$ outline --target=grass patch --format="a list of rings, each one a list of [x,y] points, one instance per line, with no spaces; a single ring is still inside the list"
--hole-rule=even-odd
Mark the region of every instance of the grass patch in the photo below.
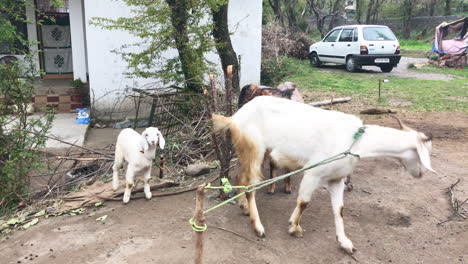
[[[306,89],[326,95],[330,96],[349,96],[353,97],[353,101],[356,100],[366,103],[360,108],[378,106],[396,108],[390,104],[390,101],[404,101],[411,102],[409,106],[400,107],[408,110],[417,111],[437,111],[441,112],[460,111],[468,112],[468,84],[464,78],[456,78],[451,81],[443,81],[423,80],[412,78],[403,78],[392,76],[387,74],[363,72],[361,73],[350,73],[341,68],[333,66],[316,69],[311,67],[307,61],[301,61],[293,59],[287,59],[284,67],[288,67],[287,72],[294,72],[286,77],[281,81],[292,81],[302,90]],[[388,79],[391,81],[382,85],[382,93],[383,103],[377,103],[378,79]]]
[[[413,71],[425,73],[432,73],[447,74],[455,76],[459,76],[464,78],[468,78],[468,67],[463,68],[465,69],[444,68],[440,68],[433,65],[427,65],[419,69],[410,69]]]
[[[427,41],[421,40],[400,39],[399,39],[399,41],[401,49],[408,50],[419,50],[430,51],[432,48],[432,43],[428,43]]]

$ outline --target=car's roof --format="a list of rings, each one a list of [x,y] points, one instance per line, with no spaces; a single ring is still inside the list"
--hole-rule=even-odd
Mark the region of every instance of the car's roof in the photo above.
[[[366,27],[389,27],[385,25],[371,25],[357,24],[355,25],[344,25],[336,27],[333,29],[348,27],[357,27],[361,28]]]

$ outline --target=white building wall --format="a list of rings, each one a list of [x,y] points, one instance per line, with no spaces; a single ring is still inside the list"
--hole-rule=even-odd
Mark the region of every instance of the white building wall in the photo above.
[[[75,0],[69,2],[70,4],[69,10],[70,20],[71,41],[72,45],[73,76],[75,80],[79,79],[83,82],[87,82],[86,50],[85,39],[84,31],[85,31],[83,20],[83,0]]]
[[[135,37],[124,31],[110,30],[104,30],[96,26],[88,24],[91,18],[96,17],[116,18],[130,16],[130,9],[122,1],[110,0],[84,0],[85,6],[86,32],[86,38],[88,57],[88,66],[91,95],[91,100],[96,110],[115,109],[116,103],[124,93],[126,89],[139,88],[147,84],[155,82],[154,80],[130,77],[125,76],[127,69],[127,64],[119,55],[112,52],[112,50],[118,49],[125,44],[131,44]],[[241,86],[250,83],[260,83],[261,39],[262,0],[231,0],[229,6],[229,26],[232,33],[231,38],[235,51],[241,58]],[[209,59],[216,62],[220,65],[219,60],[214,54],[209,54]],[[133,107],[133,104],[129,104],[125,107]],[[174,49],[171,54],[177,53]]]

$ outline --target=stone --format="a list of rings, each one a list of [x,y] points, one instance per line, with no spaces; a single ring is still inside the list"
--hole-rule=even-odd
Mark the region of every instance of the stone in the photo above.
[[[197,164],[191,164],[184,168],[184,171],[186,175],[194,177],[200,176],[206,174],[210,172],[211,168],[208,164],[199,163]]]

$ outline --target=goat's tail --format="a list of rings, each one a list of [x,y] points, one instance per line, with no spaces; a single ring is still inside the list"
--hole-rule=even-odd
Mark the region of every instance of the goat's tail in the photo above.
[[[223,116],[222,115],[212,114],[212,122],[213,126],[212,131],[214,133],[220,132],[224,132],[230,129],[232,122],[232,118]]]

